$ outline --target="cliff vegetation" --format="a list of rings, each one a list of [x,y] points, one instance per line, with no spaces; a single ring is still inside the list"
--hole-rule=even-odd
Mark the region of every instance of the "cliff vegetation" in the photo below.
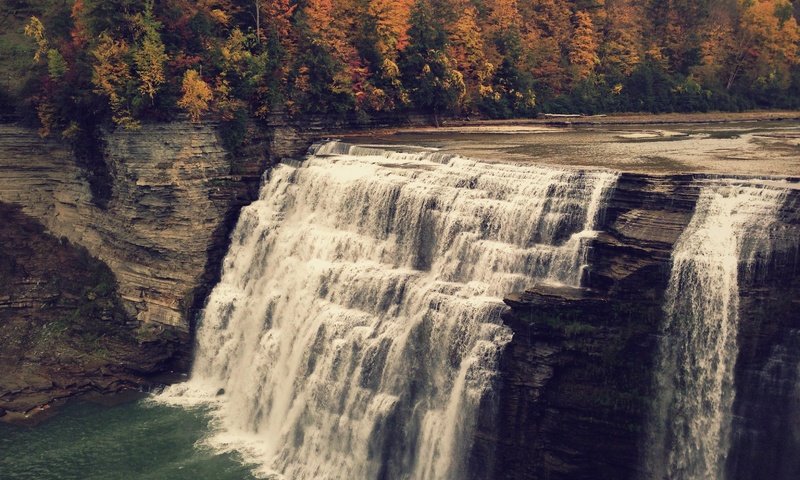
[[[698,111],[800,106],[800,59],[798,52],[800,6],[788,0],[527,0],[201,0],[136,1],[130,0],[9,0],[0,5],[0,64],[8,74],[0,86],[0,110],[40,123],[43,133],[81,140],[101,121],[135,129],[143,120],[169,120],[183,113],[195,120],[211,115],[237,126],[246,115],[264,117],[272,113],[337,115],[353,118],[401,115],[412,111],[433,114],[480,114],[491,117],[529,116],[539,112],[588,113],[615,111]]]

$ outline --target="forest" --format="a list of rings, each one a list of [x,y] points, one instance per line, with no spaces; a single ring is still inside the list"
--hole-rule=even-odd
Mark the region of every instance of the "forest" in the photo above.
[[[191,120],[211,119],[226,121],[277,114],[292,116],[315,114],[360,118],[411,113],[497,118],[528,117],[541,113],[670,112],[800,107],[799,2],[784,0],[251,0],[5,0],[0,7],[0,66],[6,74],[0,83],[0,113],[40,125],[42,134],[72,138],[98,123],[135,129],[142,121],[166,121],[186,114]]]

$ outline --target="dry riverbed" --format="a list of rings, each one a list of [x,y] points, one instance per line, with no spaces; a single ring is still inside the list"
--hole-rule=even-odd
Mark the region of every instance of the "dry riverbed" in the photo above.
[[[438,128],[404,128],[346,135],[346,141],[403,149],[410,145],[492,161],[528,162],[590,168],[606,168],[627,172],[662,174],[700,173],[704,174],[791,177],[800,177],[800,112],[749,112],[745,113],[674,114],[656,115],[625,115],[569,118],[546,118],[527,120],[450,123]]]

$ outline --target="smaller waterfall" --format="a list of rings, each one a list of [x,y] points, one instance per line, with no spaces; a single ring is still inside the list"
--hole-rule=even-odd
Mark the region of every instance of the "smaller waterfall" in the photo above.
[[[771,245],[771,229],[786,195],[786,189],[760,185],[738,185],[730,183],[702,187],[693,218],[674,247],[671,272],[665,308],[666,320],[662,331],[656,368],[657,399],[648,430],[647,479],[723,479],[725,462],[730,445],[730,432],[734,394],[734,368],[738,352],[739,271],[752,272],[769,259]]]
[[[225,260],[222,278],[211,294],[198,331],[198,349],[190,382],[170,388],[161,398],[178,404],[213,405],[218,428],[209,442],[220,448],[237,449],[264,472],[292,479],[467,479],[464,467],[471,447],[478,408],[496,376],[496,361],[511,333],[498,319],[505,308],[501,296],[543,280],[578,285],[583,267],[586,238],[592,236],[604,198],[616,182],[616,174],[524,165],[489,164],[434,151],[399,152],[332,142],[318,145],[305,163],[275,167],[262,189],[259,200],[243,210]]]

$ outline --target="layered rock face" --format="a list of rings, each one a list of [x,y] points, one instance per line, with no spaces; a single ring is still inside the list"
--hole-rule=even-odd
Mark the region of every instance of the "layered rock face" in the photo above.
[[[495,428],[481,442],[497,442],[494,478],[600,479],[634,478],[639,462],[639,443],[648,408],[655,335],[664,316],[661,307],[669,275],[669,261],[672,247],[691,217],[693,201],[689,178],[670,178],[623,174],[608,202],[600,235],[593,241],[588,260],[590,266],[583,283],[591,288],[579,289],[539,286],[521,294],[509,295],[506,300],[513,310],[503,318],[515,333],[503,361],[503,374],[496,400],[500,414]]]
[[[752,272],[740,272],[740,300],[739,353],[735,375],[736,395],[734,400],[731,451],[726,464],[727,478],[741,480],[757,478],[782,479],[794,479],[800,476],[800,395],[800,195],[793,191],[780,210],[771,255]]]
[[[105,137],[105,155],[112,186],[106,208],[98,207],[92,197],[85,173],[76,163],[69,149],[60,143],[42,140],[32,130],[2,126],[0,141],[0,201],[21,205],[25,213],[41,221],[50,233],[87,248],[89,252],[109,265],[119,284],[119,293],[129,314],[140,322],[161,325],[189,331],[188,312],[194,301],[194,290],[202,282],[207,263],[207,251],[221,247],[226,231],[219,231],[233,205],[246,199],[246,185],[238,184],[243,177],[231,174],[231,166],[213,127],[184,124],[144,126],[139,130],[114,132]],[[251,174],[257,178],[261,171],[257,168]]]
[[[114,391],[140,384],[144,375],[155,370],[181,348],[180,338],[173,336],[148,337],[137,333],[137,323],[129,321],[117,294],[115,276],[105,264],[91,256],[86,249],[72,244],[65,237],[57,238],[47,233],[41,223],[21,212],[19,206],[0,203],[0,283],[2,287],[0,298],[0,407],[10,411],[26,412],[53,399],[87,391]]]
[[[502,376],[496,396],[490,400],[501,414],[493,418],[483,418],[473,461],[476,465],[494,456],[491,478],[572,479],[647,479],[648,422],[653,422],[653,404],[660,393],[654,384],[659,340],[665,320],[665,296],[670,279],[671,257],[675,245],[692,218],[703,179],[686,176],[656,177],[623,173],[607,206],[603,232],[593,241],[588,261],[590,267],[581,290],[540,286],[505,298],[513,310],[503,319],[515,332],[501,366]],[[728,478],[755,478],[768,471],[771,478],[795,478],[800,470],[792,452],[800,447],[794,419],[800,413],[797,308],[799,298],[797,247],[800,231],[797,227],[798,191],[790,191],[770,239],[772,253],[755,271],[740,266],[738,356],[735,369],[734,421],[726,469]]]
[[[139,350],[140,360],[133,370],[146,373],[162,370],[169,362],[188,362],[190,325],[194,310],[200,307],[207,291],[219,275],[219,263],[227,247],[227,237],[241,205],[248,203],[257,190],[261,174],[271,161],[269,133],[251,132],[249,142],[234,161],[226,154],[214,125],[171,124],[147,125],[136,131],[118,131],[104,136],[104,172],[111,183],[107,198],[98,199],[91,189],[87,170],[79,166],[69,147],[60,142],[40,138],[33,130],[0,124],[0,201],[20,207],[20,215],[12,218],[4,211],[3,219],[9,229],[22,218],[42,225],[47,234],[85,249],[88,258],[94,257],[107,266],[114,284],[113,295],[118,296],[116,318],[137,327],[135,334],[143,343],[156,338],[162,347],[159,352]],[[60,315],[44,303],[29,312],[31,335],[42,319]],[[4,294],[16,298],[26,298],[23,291],[3,287]],[[106,334],[116,334],[120,325],[108,323]],[[56,264],[62,270],[77,268],[75,263]],[[6,359],[22,357],[3,348]],[[24,342],[29,340],[23,335],[17,340]]]

